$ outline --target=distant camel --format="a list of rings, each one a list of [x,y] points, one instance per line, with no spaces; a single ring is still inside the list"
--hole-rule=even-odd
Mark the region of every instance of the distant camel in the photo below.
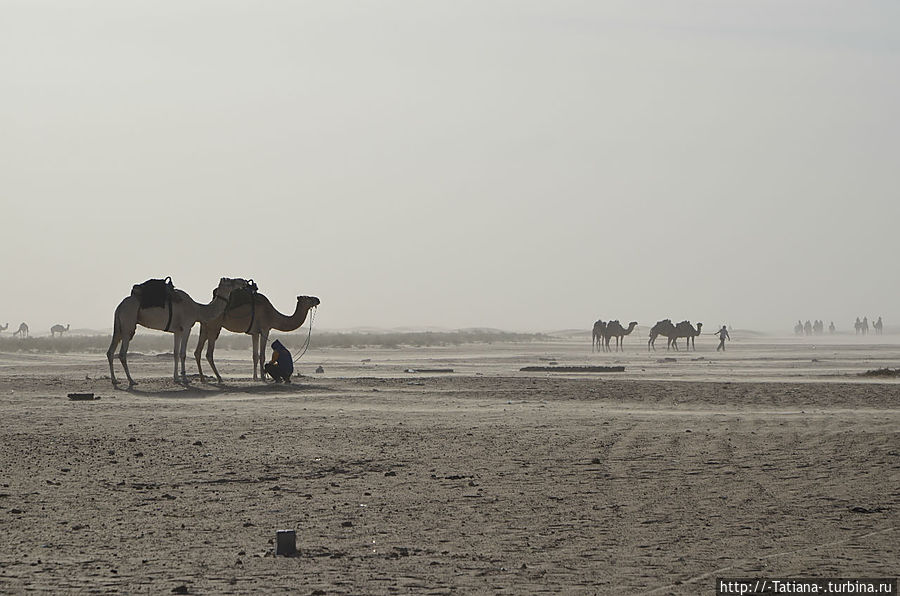
[[[25,322],[21,322],[19,327],[17,331],[12,335],[19,336],[25,338],[29,336],[29,327]]]
[[[54,337],[57,332],[61,338],[64,332],[68,332],[71,324],[67,324],[64,328],[61,324],[57,324],[50,328],[51,333],[51,337]]]
[[[241,279],[223,278],[212,292],[213,298],[209,304],[196,303],[186,292],[174,288],[169,281],[165,292],[166,302],[161,306],[141,307],[142,284],[133,286],[131,295],[122,300],[115,311],[112,339],[107,354],[112,384],[116,386],[118,382],[114,374],[113,357],[116,348],[121,341],[119,357],[131,387],[136,384],[130,374],[127,362],[127,348],[135,333],[137,325],[149,328],[174,333],[174,346],[173,350],[174,368],[173,379],[178,382],[178,364],[180,359],[182,380],[186,382],[185,365],[186,347],[191,329],[197,321],[206,321],[221,315],[233,290],[248,287],[248,281]]]
[[[6,331],[8,328],[9,324],[7,323],[6,325],[2,326],[0,326],[0,332]]]
[[[289,316],[279,313],[266,296],[255,291],[255,283],[251,290],[243,290],[235,294],[235,298],[219,316],[201,322],[199,339],[195,352],[195,356],[202,381],[206,381],[201,368],[201,356],[204,344],[209,341],[206,357],[219,383],[223,382],[214,362],[214,352],[215,344],[222,328],[237,333],[252,335],[254,373],[253,380],[265,379],[265,352],[269,334],[272,329],[285,332],[293,331],[303,325],[309,311],[320,304],[319,298],[311,296],[297,296],[297,302],[294,313]],[[257,365],[259,365],[259,377],[257,373]]]
[[[668,351],[675,333],[675,327],[669,318],[656,323],[651,329],[650,332],[648,344],[648,352],[651,348],[655,351],[655,342],[658,336],[663,336],[667,338],[667,349]]]
[[[689,321],[685,320],[676,325],[674,335],[671,337],[673,349],[678,350],[677,343],[677,339],[682,337],[686,338],[686,349],[689,350],[693,346],[695,351],[694,339],[696,336],[701,334],[702,323],[698,323],[696,329],[691,324]]]
[[[881,316],[878,317],[878,318],[873,324],[874,331],[876,335],[882,335],[883,333],[883,324]]]
[[[603,339],[606,328],[606,324],[603,320],[598,320],[593,324],[592,335],[592,353],[596,345],[597,351],[601,351],[604,346]]]
[[[627,330],[623,328],[618,320],[613,320],[608,323],[604,336],[606,351],[611,351],[610,346],[610,341],[614,336],[616,340],[616,351],[624,351],[624,336],[629,335],[634,329],[638,323],[634,321],[630,322]]]

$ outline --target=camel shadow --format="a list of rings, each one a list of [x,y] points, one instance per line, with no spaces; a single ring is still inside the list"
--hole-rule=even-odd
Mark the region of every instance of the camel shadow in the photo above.
[[[198,380],[177,383],[169,379],[166,380],[149,380],[144,382],[145,387],[140,383],[133,386],[119,386],[118,390],[137,396],[158,398],[195,399],[206,399],[230,395],[250,395],[255,396],[274,395],[295,396],[313,392],[334,391],[331,387],[318,384],[303,383],[299,379],[289,384],[283,384],[246,380],[228,381],[224,383],[210,382],[203,383]]]

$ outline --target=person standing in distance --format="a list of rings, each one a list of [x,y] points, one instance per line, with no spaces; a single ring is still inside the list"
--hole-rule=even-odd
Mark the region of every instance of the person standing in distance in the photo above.
[[[726,339],[730,339],[730,338],[726,325],[723,325],[719,331],[715,333],[719,338],[720,342],[717,348],[717,352],[720,350],[725,351],[725,343]]]

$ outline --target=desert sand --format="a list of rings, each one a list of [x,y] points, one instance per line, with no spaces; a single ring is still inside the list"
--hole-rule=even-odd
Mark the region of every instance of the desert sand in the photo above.
[[[849,340],[828,345],[794,340],[731,342],[727,354],[716,354],[712,338],[698,343],[698,352],[646,352],[646,340],[627,337],[625,354],[590,354],[590,343],[577,341],[390,350],[311,350],[298,365],[304,376],[288,386],[252,382],[249,355],[223,351],[216,357],[226,385],[173,384],[169,358],[148,356],[132,358],[132,372],[140,384],[130,391],[110,387],[105,355],[0,354],[0,520],[0,593],[38,592],[247,594],[288,591],[301,594],[424,593],[712,594],[715,576],[896,577],[900,546],[900,386],[892,379],[866,379],[856,373],[900,362],[900,346]],[[519,367],[549,363],[625,365],[624,374],[521,373]],[[273,542],[278,529],[296,529],[299,557],[275,557]],[[69,401],[68,392],[94,392],[97,401]],[[453,368],[452,374],[404,372],[419,368]]]

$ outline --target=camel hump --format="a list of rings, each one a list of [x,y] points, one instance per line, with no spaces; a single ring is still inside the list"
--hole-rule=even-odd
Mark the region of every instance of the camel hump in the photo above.
[[[236,308],[253,302],[255,296],[258,292],[258,289],[255,283],[245,288],[238,288],[233,290],[230,295],[226,309]]]
[[[175,291],[174,285],[170,276],[163,279],[150,279],[140,284],[134,285],[132,289],[132,295],[140,298],[140,308],[165,307],[168,301],[181,302],[181,297]]]

